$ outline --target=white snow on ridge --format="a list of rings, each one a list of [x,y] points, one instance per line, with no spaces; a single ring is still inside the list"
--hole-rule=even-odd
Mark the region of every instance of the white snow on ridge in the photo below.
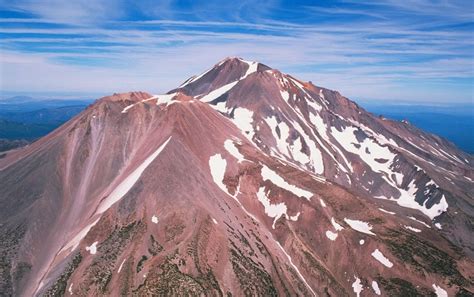
[[[241,130],[243,135],[248,139],[251,141],[255,133],[255,132],[253,128],[253,113],[252,111],[245,108],[235,108],[234,113],[234,118],[230,120]]]
[[[421,230],[407,225],[404,225],[404,229],[405,228],[414,232],[419,233],[421,232]]]
[[[280,90],[281,97],[282,97],[285,102],[288,102],[289,98],[289,94],[288,91],[284,90]]]
[[[283,121],[279,123],[277,121],[276,117],[273,116],[271,117],[264,118],[264,120],[267,124],[269,127],[276,142],[277,148],[279,152],[288,157],[289,157],[288,147],[287,149],[288,144],[286,141],[289,136],[289,129],[288,125],[284,122]],[[277,127],[280,132],[278,136],[277,131]]]
[[[280,176],[275,172],[266,166],[264,164],[261,171],[261,173],[263,180],[268,180],[272,182],[274,184],[279,187],[287,190],[299,197],[303,197],[307,199],[308,201],[313,195],[314,194],[310,192],[289,184]]]
[[[327,231],[325,232],[327,233],[325,233],[328,238],[333,241],[335,241],[338,235],[338,234],[329,230]]]
[[[201,74],[197,76],[192,77],[187,80],[180,86],[179,86],[180,88],[185,86],[191,83],[196,81],[202,77],[206,74],[213,69],[215,69],[213,68],[215,67],[211,68],[205,71]]]
[[[210,92],[206,95],[200,98],[201,101],[204,102],[210,102],[216,99],[227,92],[235,86],[239,81],[239,80],[232,82],[225,85]]]
[[[397,213],[389,211],[388,211],[382,208],[379,208],[379,210],[385,213],[386,213],[394,215]]]
[[[353,126],[344,128],[342,132],[333,127],[331,128],[331,132],[336,139],[346,150],[359,156],[365,163],[371,167],[374,172],[383,173],[382,178],[390,185],[399,191],[401,195],[397,198],[393,197],[374,197],[383,199],[394,200],[401,206],[418,210],[427,216],[432,219],[439,215],[443,212],[447,210],[448,206],[446,199],[443,195],[439,203],[434,205],[429,208],[426,207],[426,200],[422,206],[414,200],[418,189],[413,179],[406,189],[402,189],[400,185],[403,179],[403,175],[395,171],[391,168],[395,161],[396,154],[392,153],[386,146],[382,146],[370,138],[366,138],[361,142],[358,141],[354,133],[359,129]],[[388,160],[385,162],[379,162],[376,160]],[[353,144],[359,145],[359,148]]]
[[[324,202],[325,201],[320,198],[320,202],[321,206],[325,208],[326,207],[327,207],[326,203]]]
[[[241,154],[237,148],[232,140],[228,139],[224,141],[224,147],[231,155],[237,159],[239,163],[240,163],[245,160],[244,156]]]
[[[309,106],[313,108],[314,110],[318,112],[322,110],[322,106],[315,102],[313,98],[309,98],[311,99],[306,101],[308,105]]]
[[[426,227],[431,229],[431,226],[424,222],[420,220],[419,220],[416,218],[412,216],[409,216],[408,218],[421,224],[425,226]]]
[[[166,103],[169,104],[176,95],[176,93],[172,93],[170,94],[156,95],[153,97],[158,99],[157,100],[156,104],[158,105]]]
[[[359,232],[371,235],[375,235],[374,233],[369,230],[372,230],[372,226],[368,223],[361,221],[357,220],[353,220],[345,218],[344,217],[344,221],[353,229]]]
[[[131,189],[141,176],[144,171],[158,156],[166,146],[171,139],[171,135],[156,151],[149,156],[130,174],[101,202],[96,212],[96,213],[100,214],[104,212],[123,197]]]
[[[359,156],[367,165],[369,165],[374,172],[385,173],[389,178],[394,173],[390,167],[396,155],[391,152],[388,148],[380,145],[371,139],[366,137],[361,143],[356,139],[355,132],[359,130],[355,127],[351,126],[343,129],[342,132],[334,127],[331,127],[331,132],[337,141],[342,145],[344,149]],[[384,163],[380,163],[375,159],[383,159],[388,161]],[[361,145],[359,148],[353,144]],[[398,181],[394,181],[396,185]]]
[[[360,297],[360,293],[362,292],[363,288],[361,281],[358,277],[354,276],[355,277],[355,281],[352,283],[352,287],[357,297]]]
[[[96,254],[97,250],[97,247],[98,241],[95,241],[95,242],[91,244],[92,245],[86,247],[85,249],[90,252],[91,255]]]
[[[290,129],[288,125],[284,122],[277,123],[276,117],[272,116],[264,119],[269,127],[276,142],[277,147],[278,151],[290,160],[292,159],[302,164],[307,164],[310,160],[308,156],[301,151],[303,147],[301,137],[295,139],[291,146],[287,141],[290,134]],[[277,127],[280,133],[277,133]]]
[[[381,291],[379,287],[377,282],[374,279],[371,284],[375,294],[377,295],[381,295]]]
[[[265,192],[265,187],[260,187],[258,193],[257,191],[257,195],[258,201],[259,201],[263,204],[265,211],[265,212],[269,217],[274,218],[273,225],[272,223],[272,228],[275,229],[275,224],[278,220],[278,219],[284,215],[288,220],[287,209],[286,204],[282,202],[277,204],[271,204],[270,200]]]
[[[448,297],[448,295],[446,291],[447,290],[445,290],[439,286],[435,284],[432,285],[432,286],[435,291],[436,296],[439,297]]]
[[[249,66],[245,74],[239,79],[241,80],[245,79],[248,76],[253,73],[257,71],[259,63],[254,61],[250,61],[244,60],[239,58],[239,60],[243,61],[244,62]]]
[[[337,223],[333,217],[331,219],[331,223],[336,231],[340,231],[344,229],[341,225]]]
[[[127,113],[128,111],[128,110],[141,103],[149,101],[157,98],[158,95],[155,95],[151,97],[140,101],[129,105],[124,108],[121,113]],[[96,117],[94,116],[93,116],[94,118]]]
[[[249,67],[246,72],[242,77],[235,81],[229,83],[208,93],[208,94],[200,98],[201,101],[206,102],[210,102],[216,99],[230,90],[239,82],[244,79],[249,75],[257,71],[257,68],[259,63],[257,62],[253,62],[242,60],[241,60],[249,65]],[[190,82],[194,81],[199,78],[197,78],[190,81]]]
[[[342,171],[348,173],[346,166],[352,173],[353,169],[351,163],[347,160],[346,156],[342,153],[338,146],[334,145],[328,135],[328,126],[324,122],[320,115],[314,115],[313,113],[309,113],[310,121],[314,126],[314,127],[323,140],[327,142],[334,150],[338,152],[339,155],[345,163],[346,167],[339,163],[335,157],[332,157]],[[333,153],[329,152],[329,151],[320,141],[320,145],[325,149],[329,156],[333,156]]]
[[[124,259],[121,263],[118,269],[117,273],[120,273],[122,269],[124,262],[125,264],[126,259]]]
[[[303,138],[309,149],[309,154],[310,154],[309,158],[311,163],[314,168],[314,172],[317,174],[323,174],[324,172],[324,168],[323,157],[321,152],[316,146],[315,142],[312,140],[310,138],[305,132],[301,126],[295,121],[294,120],[291,124],[298,132]],[[314,135],[313,133],[313,137],[316,139],[319,139]]]
[[[209,160],[209,165],[211,174],[214,181],[219,188],[226,193],[230,195],[226,186],[223,182],[223,181],[225,174],[227,163],[225,159],[219,154],[214,154],[216,155],[211,156]]]
[[[389,268],[393,267],[393,263],[387,258],[377,249],[371,254],[374,258],[385,266]]]
[[[73,295],[73,289],[72,291],[73,285],[73,283],[71,283],[68,289],[69,294],[72,295]]]
[[[398,198],[389,198],[387,199],[396,201],[398,205],[409,208],[416,209],[420,211],[427,216],[432,220],[439,215],[444,212],[448,209],[448,205],[444,195],[443,195],[438,204],[434,204],[430,209],[426,208],[426,199],[423,205],[418,204],[414,199],[417,191],[417,188],[414,179],[408,186],[408,190],[399,189],[401,196]],[[423,224],[429,228],[427,224],[423,223]]]
[[[60,250],[58,254],[68,249],[70,249],[70,251],[73,251],[79,244],[81,240],[85,237],[92,227],[96,225],[100,218],[97,218],[94,222],[90,224],[83,228],[80,232],[76,234],[76,236],[72,239]]]
[[[286,256],[288,259],[291,265],[295,270],[301,279],[305,284],[309,290],[310,290],[313,295],[313,296],[317,296],[317,295],[313,290],[301,273],[298,268],[293,262],[290,256],[284,249],[279,242],[275,240],[275,241],[280,248]]]
[[[299,137],[295,139],[293,144],[289,146],[289,148],[294,160],[302,164],[305,164],[309,162],[310,160],[308,156],[302,152],[303,145],[302,142],[301,137]]]

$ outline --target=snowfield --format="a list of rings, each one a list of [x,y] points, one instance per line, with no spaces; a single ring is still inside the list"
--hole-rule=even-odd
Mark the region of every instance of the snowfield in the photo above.
[[[171,139],[171,135],[156,151],[149,156],[130,174],[109,194],[106,199],[101,202],[97,210],[96,214],[101,214],[111,207],[114,204],[118,201],[129,192],[129,191],[135,184],[139,179],[145,170],[159,155],[169,142]]]
[[[345,218],[344,217],[344,221],[353,229],[359,232],[371,235],[375,235],[372,231],[371,233],[372,227],[369,223],[357,220],[353,220]]]
[[[385,266],[389,268],[393,267],[393,263],[387,258],[377,249],[371,254],[377,261],[378,261],[384,265]]]
[[[274,171],[267,167],[268,166],[263,165],[262,168],[261,173],[263,180],[268,180],[277,186],[281,188],[289,191],[295,195],[299,197],[303,197],[309,200],[314,195],[310,192],[302,189],[293,185],[291,185],[287,182],[279,175]]]

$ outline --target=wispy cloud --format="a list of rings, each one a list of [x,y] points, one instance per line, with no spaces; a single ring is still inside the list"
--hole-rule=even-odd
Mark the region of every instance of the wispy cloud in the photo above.
[[[12,4],[8,1],[0,1],[3,17],[0,22],[1,51],[0,60],[0,85],[2,91],[63,91],[110,92],[142,89],[153,92],[162,92],[173,88],[189,76],[200,72],[224,57],[234,55],[257,60],[323,86],[339,90],[348,97],[384,100],[400,99],[422,101],[441,101],[446,100],[473,101],[473,37],[472,6],[468,3],[410,0],[410,5],[388,0],[371,3],[344,1],[317,6],[303,2],[298,8],[270,1],[260,4],[255,1],[190,3],[187,7],[172,1],[160,1],[159,6],[152,1],[32,1],[19,0]]]

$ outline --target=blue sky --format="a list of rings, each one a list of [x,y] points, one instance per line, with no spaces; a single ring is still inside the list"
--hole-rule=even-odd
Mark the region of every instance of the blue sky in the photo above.
[[[157,93],[165,92],[177,86],[189,76],[200,73],[227,56],[239,56],[249,60],[255,60],[318,85],[337,90],[353,100],[430,103],[472,103],[474,95],[474,1],[383,0],[307,1],[196,1],[56,0],[0,0],[0,87],[2,96],[16,93],[64,96],[68,94],[97,96],[118,92],[141,90]]]

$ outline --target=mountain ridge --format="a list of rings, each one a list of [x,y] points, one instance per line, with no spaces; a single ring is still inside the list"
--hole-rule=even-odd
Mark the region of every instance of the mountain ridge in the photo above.
[[[472,157],[439,138],[425,134],[406,124],[379,119],[338,93],[300,81],[262,64],[229,57],[165,95],[132,92],[103,97],[64,125],[28,147],[7,154],[0,161],[0,184],[7,192],[0,194],[2,234],[10,236],[1,246],[10,272],[2,274],[2,291],[17,295],[96,294],[119,295],[168,294],[215,295],[234,294],[263,295],[340,295],[379,294],[374,285],[387,296],[409,292],[425,295],[440,289],[451,294],[465,290],[472,291],[472,234],[466,225],[472,217]],[[47,172],[46,180],[37,180]]]

